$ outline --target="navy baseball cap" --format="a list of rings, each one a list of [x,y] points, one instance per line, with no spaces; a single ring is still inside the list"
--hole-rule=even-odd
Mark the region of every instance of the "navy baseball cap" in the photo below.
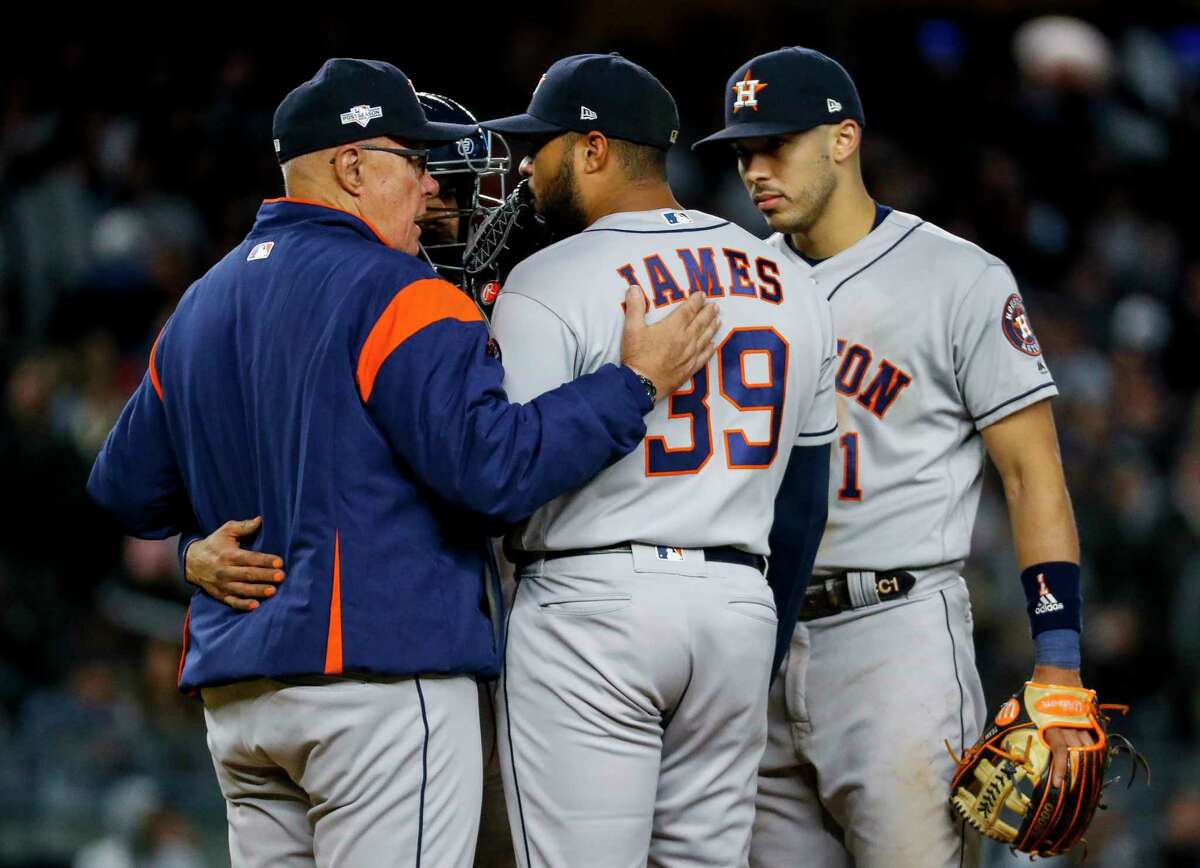
[[[610,137],[667,150],[676,141],[679,127],[679,115],[674,99],[658,79],[645,69],[614,52],[610,54],[584,54],[567,57],[555,62],[539,80],[526,113],[479,123],[483,128],[520,139],[536,139],[555,136],[568,131],[583,132],[598,131]]]
[[[817,126],[852,119],[865,126],[864,113],[855,84],[844,68],[833,59],[815,50],[801,47],[787,47],[756,57],[738,69],[728,81],[725,90],[725,128],[695,143],[693,149],[721,142],[804,131]]]
[[[346,58],[333,58],[326,61],[313,78],[291,91],[276,109],[273,122],[274,149],[280,163],[307,153],[379,136],[388,136],[412,142],[448,142],[477,134],[476,125],[434,123],[427,120],[411,81],[397,68],[387,62]]]

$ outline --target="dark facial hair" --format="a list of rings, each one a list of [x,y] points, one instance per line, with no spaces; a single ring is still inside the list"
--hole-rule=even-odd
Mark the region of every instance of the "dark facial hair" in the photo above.
[[[565,147],[556,175],[538,188],[534,204],[538,213],[545,221],[548,230],[555,239],[565,238],[583,231],[589,224],[581,202],[572,160],[573,150]]]

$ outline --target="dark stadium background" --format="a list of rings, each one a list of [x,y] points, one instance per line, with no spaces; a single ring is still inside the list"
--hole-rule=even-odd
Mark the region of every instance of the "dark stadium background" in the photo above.
[[[7,504],[0,519],[0,865],[101,867],[226,865],[222,806],[206,748],[200,706],[173,690],[186,589],[176,570],[174,545],[127,540],[88,504],[82,487],[97,447],[144,370],[151,338],[186,286],[245,234],[261,199],[282,193],[268,135],[274,105],[330,55],[377,57],[397,63],[423,89],[452,95],[483,116],[519,111],[546,65],[568,52],[618,50],[655,72],[679,100],[685,145],[717,127],[725,79],[745,58],[789,43],[817,47],[839,58],[857,80],[866,108],[865,166],[874,196],[981,243],[1014,268],[1062,394],[1054,405],[1085,554],[1085,682],[1134,710],[1123,726],[1154,764],[1154,787],[1117,788],[1093,827],[1088,865],[1200,866],[1200,472],[1200,225],[1195,206],[1200,157],[1200,5],[1064,3],[1053,7],[1098,27],[1111,72],[1107,78],[1057,67],[1042,75],[1015,61],[1014,33],[1049,7],[1039,3],[839,3],[614,1],[579,5],[439,5],[426,14],[398,4],[353,5],[322,16],[281,9],[193,7],[81,20],[51,9],[6,16],[0,83],[0,475]],[[999,486],[989,479],[966,572],[974,600],[978,656],[993,707],[1029,673],[1031,648]],[[671,158],[672,177],[682,202],[762,227],[745,203],[726,155],[698,161],[680,146]],[[120,857],[121,841],[134,842],[139,862]],[[988,864],[1007,863],[1007,853],[995,847]]]

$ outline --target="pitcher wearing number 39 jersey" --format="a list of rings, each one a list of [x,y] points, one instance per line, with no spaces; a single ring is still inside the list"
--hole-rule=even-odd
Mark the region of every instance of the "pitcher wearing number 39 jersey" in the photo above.
[[[758,765],[766,740],[767,689],[776,628],[775,605],[762,570],[778,492],[794,446],[819,447],[817,503],[822,499],[825,453],[836,432],[833,379],[836,354],[830,309],[787,258],[729,222],[691,209],[613,213],[525,261],[512,272],[496,304],[492,323],[504,358],[509,399],[523,402],[619,358],[627,287],[640,285],[648,299],[648,322],[662,318],[692,293],[702,292],[721,309],[716,353],[685,387],[655,405],[642,446],[580,488],[545,505],[508,537],[508,548],[521,564],[498,700],[498,726],[506,799],[520,866],[746,865]]]
[[[685,389],[659,404],[647,418],[648,435],[642,447],[604,471],[584,488],[557,499],[538,511],[510,540],[511,547],[528,552],[591,548],[632,540],[681,547],[732,546],[765,556],[774,500],[791,447],[832,442],[836,425],[832,395],[835,348],[829,307],[786,256],[729,222],[698,211],[652,211],[610,215],[580,234],[552,247],[514,269],[497,303],[493,324],[503,354],[509,398],[522,402],[619,358],[624,292],[629,284],[641,285],[649,301],[647,322],[659,320],[691,292],[703,292],[720,307],[722,330],[717,337],[718,353]]]

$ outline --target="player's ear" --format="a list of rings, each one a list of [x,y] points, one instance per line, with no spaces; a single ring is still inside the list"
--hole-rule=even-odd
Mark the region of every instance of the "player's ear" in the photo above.
[[[614,156],[608,139],[603,133],[592,131],[580,137],[576,144],[582,148],[583,164],[583,172],[588,173],[594,173],[603,169]]]
[[[862,129],[857,122],[849,119],[845,119],[833,127],[832,136],[831,155],[835,163],[842,164],[858,153],[861,142]]]
[[[348,145],[337,148],[329,160],[334,175],[339,186],[348,193],[354,196],[358,196],[362,194],[365,181],[363,174],[363,166],[362,153],[355,145]]]

